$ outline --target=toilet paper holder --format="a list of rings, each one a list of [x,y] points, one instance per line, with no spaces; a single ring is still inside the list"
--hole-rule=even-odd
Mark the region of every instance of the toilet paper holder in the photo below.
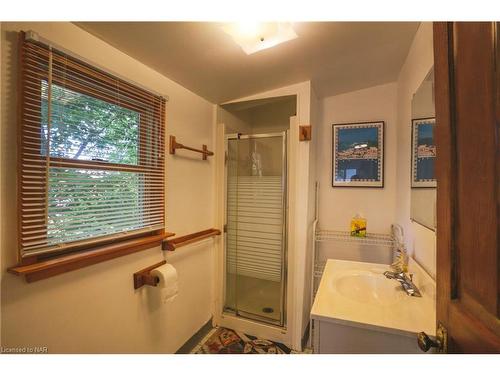
[[[164,260],[151,266],[134,273],[133,276],[134,285],[134,289],[137,289],[145,285],[153,286],[157,286],[159,282],[159,278],[151,275],[150,272],[154,269],[159,267],[167,263],[166,260]]]

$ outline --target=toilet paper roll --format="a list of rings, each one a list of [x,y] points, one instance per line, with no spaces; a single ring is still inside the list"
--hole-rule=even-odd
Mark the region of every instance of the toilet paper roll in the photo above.
[[[158,288],[160,292],[160,296],[162,303],[170,302],[174,300],[178,293],[178,277],[176,269],[170,264],[165,264],[153,270],[150,273],[151,275],[159,278],[159,282],[156,288]]]

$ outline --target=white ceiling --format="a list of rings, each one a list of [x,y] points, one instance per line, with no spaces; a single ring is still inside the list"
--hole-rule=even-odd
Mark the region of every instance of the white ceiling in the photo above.
[[[301,22],[292,24],[299,38],[248,56],[222,29],[221,23],[201,22],[76,22],[78,26],[91,33],[213,103],[220,103],[302,81],[311,80],[318,96],[324,97],[385,83],[396,80],[418,26],[418,22]]]

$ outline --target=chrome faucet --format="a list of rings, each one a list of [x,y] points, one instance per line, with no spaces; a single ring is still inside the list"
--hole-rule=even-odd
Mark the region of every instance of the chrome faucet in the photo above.
[[[385,277],[389,279],[393,279],[399,282],[407,294],[407,295],[417,297],[422,297],[422,296],[419,290],[412,280],[412,273],[408,276],[403,272],[395,272],[387,271],[383,273]]]

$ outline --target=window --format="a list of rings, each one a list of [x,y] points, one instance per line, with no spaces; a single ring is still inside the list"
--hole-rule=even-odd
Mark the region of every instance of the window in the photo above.
[[[165,99],[149,92],[64,53],[38,42],[26,39],[22,32],[21,55],[21,94],[19,175],[20,237],[20,254],[22,258],[43,254],[86,248],[118,240],[145,235],[162,233],[165,225],[164,212],[164,123]]]

